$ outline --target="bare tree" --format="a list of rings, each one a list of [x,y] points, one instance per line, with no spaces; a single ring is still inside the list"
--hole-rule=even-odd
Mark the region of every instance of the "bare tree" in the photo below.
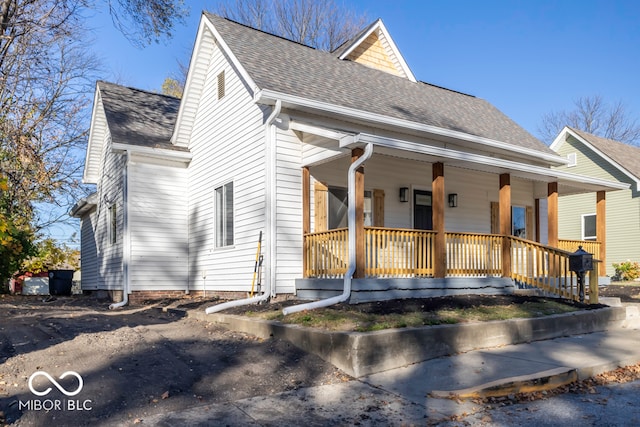
[[[640,125],[637,120],[630,116],[624,104],[620,101],[613,104],[606,103],[601,96],[594,96],[577,98],[574,102],[575,110],[552,112],[544,115],[538,129],[539,134],[541,139],[548,143],[552,142],[564,126],[568,126],[602,137],[631,144],[640,144]]]
[[[284,37],[284,38],[323,50],[332,51],[350,38],[356,35],[366,24],[366,16],[357,14],[332,0],[237,0],[219,4],[216,12],[220,15],[249,26]]]
[[[166,5],[169,13],[179,13],[167,5],[181,5],[182,1],[162,0],[118,0],[118,9],[108,0],[0,0],[0,239],[3,243],[0,247],[0,279],[9,274],[19,258],[25,256],[25,249],[39,230],[64,217],[81,190],[80,175],[86,141],[89,108],[96,78],[97,60],[90,52],[86,14],[90,9],[108,5],[114,16],[127,17],[139,27],[141,44],[152,41],[163,35],[170,34],[172,23],[181,15],[171,16],[161,12]],[[37,205],[47,204],[51,209],[36,209]]]

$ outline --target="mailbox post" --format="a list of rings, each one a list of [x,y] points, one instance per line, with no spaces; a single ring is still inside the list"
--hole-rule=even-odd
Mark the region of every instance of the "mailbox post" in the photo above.
[[[593,255],[583,250],[582,246],[579,246],[577,251],[569,255],[569,270],[576,273],[579,289],[579,299],[582,304],[584,301],[584,292],[585,272],[593,270]]]

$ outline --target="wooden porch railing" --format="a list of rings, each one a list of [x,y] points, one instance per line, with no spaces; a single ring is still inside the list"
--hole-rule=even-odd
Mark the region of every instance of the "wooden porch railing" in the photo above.
[[[433,276],[433,239],[435,235],[433,231],[371,227],[365,227],[365,276],[370,277],[428,277]]]
[[[446,236],[446,276],[451,277],[502,277],[502,256],[503,240],[508,238],[511,249],[511,278],[523,285],[535,287],[568,299],[580,300],[576,276],[569,271],[569,254],[577,249],[578,244],[596,256],[599,245],[588,245],[581,241],[562,241],[564,246],[576,249],[566,250],[544,246],[536,242],[509,236],[448,232]],[[365,227],[365,276],[370,277],[434,277],[434,255],[433,251],[435,232],[431,231],[372,227]],[[348,230],[344,228],[305,235],[306,259],[305,277],[324,278],[342,278],[348,269]]]
[[[348,265],[348,228],[341,228],[322,232],[310,233],[304,236],[306,249],[305,258],[306,271],[304,273],[304,277],[331,278],[336,278],[343,277],[347,271]]]
[[[601,259],[600,254],[600,250],[601,244],[597,241],[590,241],[574,240],[560,239],[558,242],[558,248],[568,252],[573,252],[577,251],[579,246],[582,246],[583,250],[584,250],[592,254],[594,259]]]
[[[449,232],[445,234],[446,243],[447,275],[452,276],[482,277],[491,276],[500,276],[502,273],[501,267],[502,237],[498,235],[493,235],[466,233],[453,233]]]

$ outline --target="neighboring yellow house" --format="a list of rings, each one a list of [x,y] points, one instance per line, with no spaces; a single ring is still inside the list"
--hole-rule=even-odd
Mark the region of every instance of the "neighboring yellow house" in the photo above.
[[[596,193],[569,195],[559,197],[559,239],[592,240],[599,240],[604,243],[606,274],[613,277],[615,271],[612,264],[628,260],[640,262],[640,148],[612,140],[603,138],[571,128],[565,127],[551,145],[552,149],[569,161],[567,165],[556,167],[559,169],[600,179],[613,180],[630,185],[629,189],[607,193],[604,212],[606,229],[603,238],[597,237]]]

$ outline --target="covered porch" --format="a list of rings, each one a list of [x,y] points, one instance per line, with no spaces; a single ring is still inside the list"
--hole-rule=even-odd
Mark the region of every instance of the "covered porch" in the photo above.
[[[353,234],[355,242],[353,289],[371,294],[359,301],[401,297],[426,296],[467,292],[512,292],[517,287],[534,287],[556,295],[576,300],[580,298],[576,277],[569,270],[568,255],[581,245],[603,263],[606,259],[606,237],[605,220],[606,192],[622,188],[616,183],[550,170],[551,157],[547,155],[534,156],[526,150],[507,159],[473,150],[465,151],[462,142],[456,147],[451,138],[441,137],[436,145],[402,138],[367,134],[347,135],[292,121],[290,126],[311,136],[303,137],[308,158],[302,168],[303,277],[296,281],[296,291],[299,297],[313,299],[329,296],[341,290],[340,283],[349,268],[349,235]],[[597,213],[597,240],[592,242],[566,241],[558,239],[558,194],[594,192],[594,209]],[[346,185],[349,166],[363,157],[367,146],[372,153],[354,172],[353,183]],[[597,298],[597,272],[591,272],[592,298]],[[331,201],[347,194],[340,208],[330,207]],[[338,214],[352,209],[354,221],[350,222]]]

